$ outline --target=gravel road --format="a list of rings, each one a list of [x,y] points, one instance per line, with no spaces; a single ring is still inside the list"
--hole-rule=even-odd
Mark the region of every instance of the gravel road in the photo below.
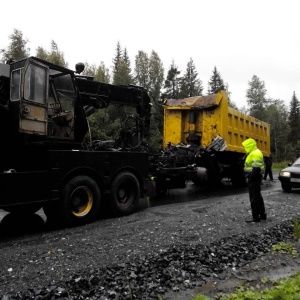
[[[274,276],[274,272],[280,276],[289,275],[299,269],[299,258],[275,257],[269,251],[272,245],[282,241],[291,241],[293,237],[292,217],[297,217],[300,210],[299,198],[300,190],[285,194],[281,189],[275,172],[275,182],[266,181],[262,187],[268,218],[266,222],[251,224],[243,222],[250,213],[247,189],[234,190],[227,184],[213,191],[206,191],[190,184],[187,190],[172,190],[166,195],[151,199],[143,199],[139,211],[129,216],[118,218],[103,216],[97,221],[82,227],[61,229],[48,225],[42,211],[32,216],[16,216],[0,213],[0,300],[15,299],[157,299],[159,293],[163,299],[189,299],[198,291],[215,298],[218,292],[230,290],[242,280],[249,281],[267,276]]]

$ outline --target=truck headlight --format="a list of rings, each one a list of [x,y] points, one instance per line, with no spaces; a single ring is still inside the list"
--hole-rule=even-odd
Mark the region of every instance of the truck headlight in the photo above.
[[[285,177],[290,178],[291,176],[290,172],[285,171],[281,171],[280,174],[281,177]]]

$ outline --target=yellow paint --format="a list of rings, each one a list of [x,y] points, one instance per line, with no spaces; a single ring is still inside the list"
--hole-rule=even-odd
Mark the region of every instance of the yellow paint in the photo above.
[[[34,107],[34,116],[38,116],[37,117],[41,116],[41,109],[38,107]]]
[[[193,131],[195,130],[195,124],[190,124],[189,127],[190,130]]]

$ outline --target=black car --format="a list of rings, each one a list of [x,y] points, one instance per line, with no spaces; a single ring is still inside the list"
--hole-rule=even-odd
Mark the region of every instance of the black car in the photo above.
[[[281,183],[282,188],[285,192],[289,192],[294,188],[300,188],[300,157],[292,164],[288,164],[290,165],[286,168],[282,169],[279,173],[279,177],[278,177]]]

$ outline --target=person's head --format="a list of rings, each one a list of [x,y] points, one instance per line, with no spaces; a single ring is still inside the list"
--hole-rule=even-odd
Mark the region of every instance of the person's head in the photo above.
[[[255,150],[256,148],[257,150],[257,145],[255,140],[251,138],[250,138],[246,139],[246,140],[242,142],[242,144],[247,154],[248,153],[249,153]]]

